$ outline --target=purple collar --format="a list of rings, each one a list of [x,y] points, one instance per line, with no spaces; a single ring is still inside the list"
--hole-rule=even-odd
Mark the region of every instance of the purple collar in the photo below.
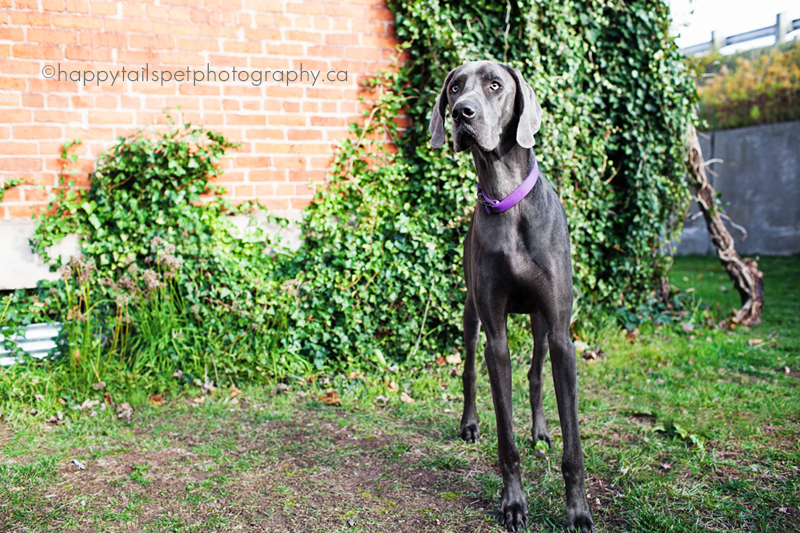
[[[479,202],[484,206],[488,214],[497,214],[505,211],[518,204],[534,187],[538,179],[539,174],[538,165],[534,156],[534,165],[526,179],[512,193],[502,200],[496,200],[486,197],[480,184],[477,185]]]

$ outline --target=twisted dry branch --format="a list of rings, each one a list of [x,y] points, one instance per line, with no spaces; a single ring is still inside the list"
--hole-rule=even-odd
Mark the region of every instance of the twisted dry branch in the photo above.
[[[760,324],[764,290],[762,274],[755,259],[749,258],[742,259],[735,250],[733,238],[725,226],[721,214],[715,203],[716,193],[709,183],[698,137],[694,127],[690,126],[688,134],[688,150],[686,164],[689,179],[696,192],[696,200],[703,215],[713,243],[718,251],[718,255],[741,298],[741,307],[732,318],[732,322],[744,325],[755,325]]]

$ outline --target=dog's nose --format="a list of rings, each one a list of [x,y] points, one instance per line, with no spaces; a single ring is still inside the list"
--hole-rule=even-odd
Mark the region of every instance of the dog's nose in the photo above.
[[[467,101],[461,101],[456,104],[453,108],[452,115],[455,120],[463,120],[468,122],[476,116],[477,112],[477,106],[471,102]]]

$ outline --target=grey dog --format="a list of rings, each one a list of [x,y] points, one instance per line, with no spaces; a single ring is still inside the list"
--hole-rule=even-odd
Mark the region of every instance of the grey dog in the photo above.
[[[542,369],[549,345],[563,444],[562,470],[566,489],[566,512],[569,529],[588,533],[595,530],[584,485],[585,471],[578,424],[576,356],[569,330],[573,302],[571,257],[566,214],[559,198],[547,181],[540,178],[520,202],[501,213],[489,212],[486,198],[504,198],[512,194],[532,173],[536,162],[532,148],[541,120],[541,108],[531,87],[517,70],[494,62],[469,62],[449,72],[436,103],[429,129],[432,147],[440,147],[445,141],[444,120],[448,104],[452,112],[452,133],[455,152],[471,148],[482,190],[464,242],[464,271],[467,293],[463,317],[465,360],[463,375],[464,407],[459,436],[467,442],[475,442],[479,436],[476,402],[476,380],[475,359],[481,324],[486,332],[485,360],[488,371],[497,426],[499,463],[503,478],[500,522],[510,531],[516,532],[528,526],[526,495],[522,487],[519,465],[520,457],[513,434],[511,363],[507,340],[508,313],[529,314],[534,341],[532,363],[528,373],[530,393],[533,444],[541,440],[551,443],[542,405]]]

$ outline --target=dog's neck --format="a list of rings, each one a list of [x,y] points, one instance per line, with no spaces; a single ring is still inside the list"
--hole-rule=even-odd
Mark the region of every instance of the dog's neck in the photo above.
[[[530,148],[524,148],[515,142],[503,147],[503,142],[493,151],[485,151],[476,145],[471,146],[471,150],[481,186],[484,190],[487,197],[501,200],[510,194],[526,179],[534,165],[534,151]]]

